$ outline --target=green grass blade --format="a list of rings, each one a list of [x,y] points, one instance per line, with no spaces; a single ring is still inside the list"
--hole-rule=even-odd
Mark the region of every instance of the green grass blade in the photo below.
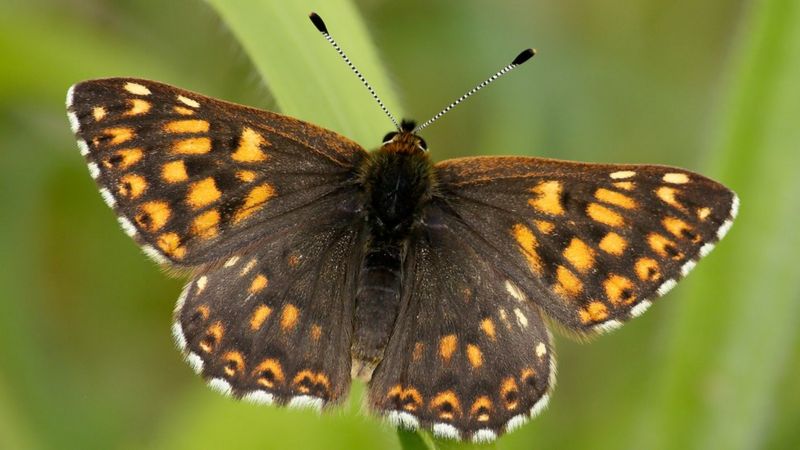
[[[660,379],[662,390],[645,420],[639,439],[642,448],[704,448],[743,449],[761,447],[771,431],[772,411],[781,398],[778,388],[786,362],[792,358],[800,327],[800,288],[796,261],[800,238],[796,230],[800,217],[800,179],[797,175],[800,107],[800,27],[800,5],[793,0],[767,0],[754,3],[741,29],[747,30],[734,58],[733,77],[720,132],[717,176],[740,194],[742,204],[740,215],[729,236],[701,267],[703,279],[688,279],[670,346],[673,353],[664,360],[684,362],[679,366],[665,367]]]
[[[250,58],[273,95],[282,112],[339,132],[369,148],[377,146],[384,133],[392,129],[392,125],[357,78],[310,22],[307,15],[313,10],[324,18],[331,34],[348,54],[395,115],[401,115],[388,78],[383,70],[364,23],[352,3],[344,0],[290,2],[275,0],[249,0],[243,1],[207,0],[223,19]]]

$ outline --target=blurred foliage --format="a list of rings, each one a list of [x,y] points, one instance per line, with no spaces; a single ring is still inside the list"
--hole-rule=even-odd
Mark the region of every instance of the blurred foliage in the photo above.
[[[165,277],[117,227],[114,216],[101,201],[70,135],[62,104],[67,87],[82,79],[123,75],[155,79],[225,99],[285,112],[325,125],[373,148],[392,126],[308,21],[306,14],[315,9],[394,112],[424,120],[528,46],[541,52],[531,63],[470,100],[424,133],[435,159],[481,154],[526,154],[592,161],[641,162],[679,165],[713,176],[736,190],[743,201],[740,217],[729,236],[667,299],[619,331],[584,345],[558,338],[560,378],[550,409],[534,422],[498,441],[495,448],[656,448],[784,449],[800,447],[800,288],[797,255],[800,248],[800,179],[797,175],[800,108],[800,6],[795,0],[658,0],[589,2],[563,1],[440,2],[371,0],[303,1],[5,0],[0,7],[0,268],[0,448],[160,449],[235,448],[401,448],[396,432],[360,411],[364,387],[358,383],[342,411],[323,415],[236,403],[211,392],[181,361],[168,336],[171,311],[182,281]],[[401,435],[403,445],[458,447],[411,433]]]

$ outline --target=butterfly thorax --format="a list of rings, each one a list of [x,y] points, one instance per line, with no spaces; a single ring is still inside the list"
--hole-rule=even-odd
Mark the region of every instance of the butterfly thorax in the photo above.
[[[424,207],[430,199],[434,186],[433,167],[427,154],[420,145],[420,139],[411,133],[402,132],[369,155],[361,169],[361,183],[369,238],[360,274],[356,303],[353,346],[353,376],[368,380],[372,371],[381,359],[395,323],[399,309],[401,294],[401,270],[405,256],[406,243],[417,226]]]

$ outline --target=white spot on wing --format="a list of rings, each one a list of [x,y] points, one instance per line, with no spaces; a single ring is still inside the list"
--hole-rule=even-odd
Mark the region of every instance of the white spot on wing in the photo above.
[[[184,305],[185,301],[188,296],[189,292],[191,288],[191,281],[190,283],[185,284],[178,299],[177,299],[175,307],[173,311],[175,314],[179,313],[182,309]]]
[[[291,408],[306,409],[311,409],[319,412],[322,408],[324,402],[322,398],[312,396],[304,395],[292,397],[287,406]]]
[[[732,202],[730,213],[730,217],[732,218],[736,218],[737,217],[740,203],[738,196],[734,194],[734,196]]]
[[[618,171],[610,174],[611,179],[624,179],[632,177],[635,175],[635,171]]]
[[[706,256],[714,249],[715,245],[712,243],[706,243],[700,248],[699,253],[701,257],[705,257]]]
[[[245,275],[257,264],[257,260],[256,258],[252,258],[242,269],[240,272],[240,276],[244,276]]]
[[[549,404],[550,395],[549,393],[545,393],[533,406],[530,411],[531,417],[535,417],[541,413]]]
[[[506,423],[505,428],[506,432],[511,432],[519,428],[523,425],[530,419],[525,414],[520,414],[513,417]]]
[[[187,346],[187,342],[180,323],[177,321],[175,321],[172,326],[172,332],[173,338],[177,347],[183,352],[185,351]]]
[[[696,265],[696,261],[692,260],[688,260],[681,268],[681,275],[685,277]]]
[[[667,173],[662,178],[664,182],[675,184],[683,184],[688,183],[689,179],[688,175],[681,173]]]
[[[262,390],[257,390],[246,393],[242,398],[244,400],[251,403],[262,405],[270,405],[274,402],[274,398],[273,394]]]
[[[528,320],[524,314],[519,308],[515,308],[514,311],[518,324],[523,328],[527,328],[528,326]]]
[[[75,85],[71,85],[73,86],[70,86],[67,92],[66,99],[65,103],[67,108],[71,107],[73,103],[74,97],[74,95]]]
[[[77,142],[78,147],[82,156],[86,156],[89,152],[89,149],[87,144],[85,140],[81,139],[78,139]]]
[[[108,189],[104,188],[100,188],[99,192],[100,192],[102,198],[107,205],[113,209],[116,205],[116,201],[113,196]]]
[[[722,225],[717,232],[717,236],[718,240],[720,240],[727,234],[731,227],[733,223],[733,221],[729,219],[727,219]]]
[[[144,253],[153,260],[159,264],[166,264],[168,261],[163,255],[150,245],[145,245],[141,247],[141,248]]]
[[[535,351],[536,355],[541,358],[542,357],[547,354],[547,350],[546,346],[544,342],[541,342],[536,346]]]
[[[137,231],[133,224],[124,216],[119,216],[117,219],[121,227],[126,234],[131,237],[135,236],[137,233]]]
[[[674,279],[670,279],[666,281],[657,289],[658,296],[662,296],[669,292],[672,288],[674,288],[677,283]]]
[[[90,175],[93,179],[97,179],[99,177],[100,173],[99,167],[98,167],[96,163],[90,161],[87,165],[89,170]]]
[[[456,440],[460,440],[460,434],[458,430],[452,425],[445,423],[434,423],[432,428],[434,436],[440,438],[444,438]]]
[[[196,282],[198,290],[198,293],[202,292],[205,288],[208,280],[207,281],[207,276],[203,275]]]
[[[404,429],[415,430],[419,428],[419,422],[417,418],[411,414],[403,411],[399,411],[393,410],[386,415],[387,421],[394,426],[404,428]]]
[[[177,99],[184,104],[193,108],[197,108],[201,105],[198,102],[190,98],[186,97],[182,95],[178,95]]]
[[[221,378],[212,378],[208,383],[209,387],[218,392],[226,396],[230,396],[232,392],[232,386],[225,380]]]
[[[496,433],[490,429],[480,429],[475,432],[472,437],[472,442],[477,443],[486,443],[494,441],[497,437]]]
[[[641,301],[630,310],[630,317],[638,317],[648,310],[653,303],[647,299]]]
[[[593,327],[594,330],[600,332],[609,332],[618,329],[624,324],[616,319],[612,319],[605,322],[598,324]]]
[[[71,129],[73,133],[77,133],[79,131],[80,125],[79,121],[75,113],[71,112],[67,113]]]
[[[202,373],[203,368],[204,364],[203,360],[195,353],[192,352],[187,355],[186,360],[189,365],[196,374]]]
[[[239,258],[239,256],[234,256],[230,258],[224,263],[224,267],[226,268],[230,267],[234,265],[238,262]]]
[[[514,284],[509,280],[505,280],[505,288],[508,293],[515,299],[520,302],[522,302],[525,300],[525,296],[523,292]]]
[[[145,86],[138,83],[128,82],[124,85],[124,89],[133,94],[138,95],[144,95],[142,96],[150,95],[151,91]]]

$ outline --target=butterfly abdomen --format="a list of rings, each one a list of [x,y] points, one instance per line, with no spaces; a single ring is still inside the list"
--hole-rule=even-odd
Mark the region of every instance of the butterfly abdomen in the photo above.
[[[412,230],[419,221],[422,209],[429,200],[433,186],[432,167],[426,154],[416,149],[412,140],[400,141],[385,145],[368,157],[361,169],[361,181],[363,189],[366,218],[370,236],[360,272],[355,307],[354,336],[352,347],[354,376],[367,379],[381,358],[395,324],[399,308],[402,289],[401,274],[406,244]]]

